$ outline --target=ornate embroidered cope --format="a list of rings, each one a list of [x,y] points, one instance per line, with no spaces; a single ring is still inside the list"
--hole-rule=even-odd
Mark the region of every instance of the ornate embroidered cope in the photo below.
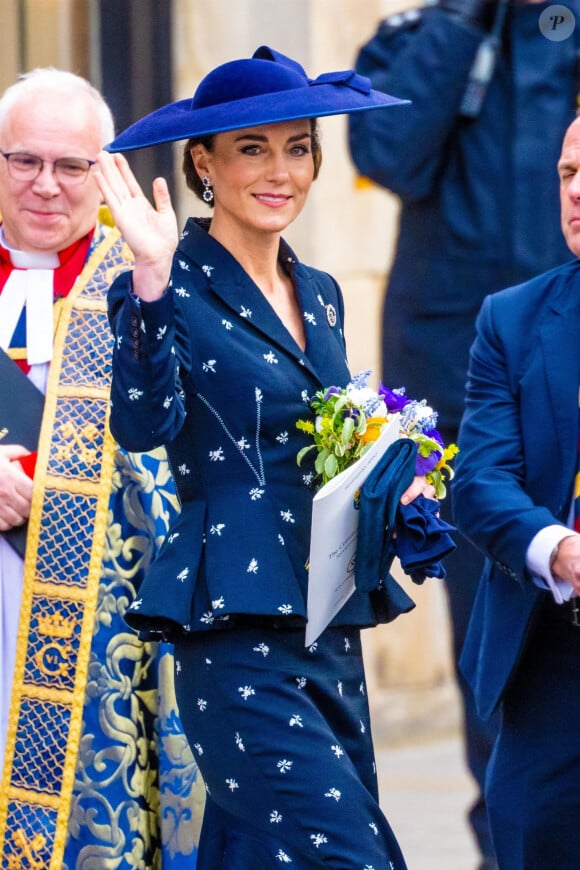
[[[53,870],[82,866],[91,853],[99,868],[192,866],[203,804],[202,787],[176,715],[174,699],[160,683],[171,685],[172,655],[153,644],[144,645],[122,624],[122,615],[138,584],[139,575],[152,553],[146,549],[153,533],[159,546],[171,513],[179,509],[166,457],[133,457],[118,450],[108,430],[111,340],[106,313],[106,292],[117,272],[131,267],[130,252],[112,229],[93,251],[71,293],[61,302],[38,454],[27,547],[15,673],[3,775],[0,790],[0,855],[7,870]],[[137,501],[146,489],[142,481],[150,482],[148,506]],[[161,756],[172,771],[163,772]]]

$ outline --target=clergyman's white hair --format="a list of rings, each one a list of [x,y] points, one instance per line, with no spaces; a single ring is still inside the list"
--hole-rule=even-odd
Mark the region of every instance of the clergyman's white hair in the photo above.
[[[62,92],[64,97],[72,95],[85,95],[88,99],[93,101],[101,123],[101,145],[105,145],[114,138],[114,120],[110,109],[100,92],[86,79],[71,72],[51,67],[43,68],[39,67],[20,75],[15,83],[7,88],[0,99],[0,134],[7,115],[20,100],[30,95],[48,90],[58,92]]]

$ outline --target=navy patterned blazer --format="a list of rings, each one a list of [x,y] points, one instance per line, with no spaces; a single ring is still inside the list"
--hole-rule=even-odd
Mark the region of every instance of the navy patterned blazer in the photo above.
[[[313,463],[297,466],[296,455],[306,442],[294,423],[310,415],[309,399],[317,390],[334,384],[344,386],[350,380],[343,333],[343,300],[336,282],[325,273],[300,264],[284,241],[279,249],[282,266],[293,276],[304,318],[307,347],[302,352],[261,292],[229,252],[207,233],[207,221],[189,219],[175,255],[170,286],[162,298],[149,304],[132,295],[130,272],[120,277],[110,290],[110,320],[116,339],[113,366],[111,429],[118,442],[131,451],[144,451],[165,443],[177,483],[182,508],[126,619],[145,636],[177,639],[185,633],[222,627],[241,619],[263,618],[304,625],[312,500],[315,491]],[[386,617],[382,592],[354,595],[334,621],[339,624],[371,625]]]

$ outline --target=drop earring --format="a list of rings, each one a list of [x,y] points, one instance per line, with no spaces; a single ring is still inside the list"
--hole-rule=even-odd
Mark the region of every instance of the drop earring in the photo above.
[[[214,195],[210,179],[207,175],[202,179],[202,183],[204,187],[203,195],[203,199],[208,205],[212,204],[214,199]]]

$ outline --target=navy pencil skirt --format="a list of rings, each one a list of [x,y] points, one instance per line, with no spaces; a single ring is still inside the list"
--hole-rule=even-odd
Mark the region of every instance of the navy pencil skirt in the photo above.
[[[403,870],[406,866],[398,843],[379,805],[376,773],[359,629],[328,628],[314,645],[304,648],[304,630],[248,626],[193,635],[175,644],[176,692],[181,719],[208,792],[198,854],[199,870],[266,870],[286,865],[294,870],[312,870],[318,866],[346,870]]]

